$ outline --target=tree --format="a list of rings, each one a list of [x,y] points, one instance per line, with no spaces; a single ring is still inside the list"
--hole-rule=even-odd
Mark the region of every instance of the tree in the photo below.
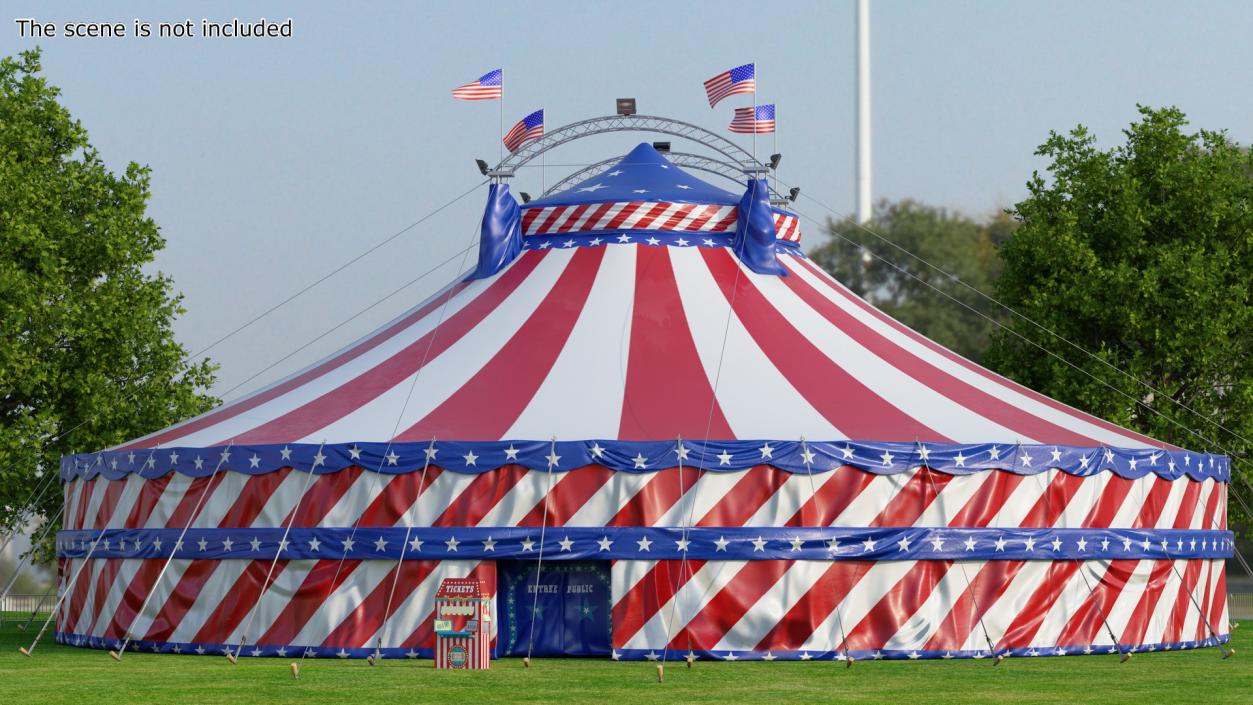
[[[149,196],[149,169],[130,162],[122,176],[110,172],[89,142],[86,130],[57,101],[59,91],[40,76],[40,54],[35,51],[0,60],[0,331],[0,523],[7,530],[21,520],[20,511],[46,472],[55,473],[61,455],[104,448],[210,408],[216,401],[202,393],[213,381],[213,366],[206,360],[189,365],[186,351],[175,339],[170,325],[182,309],[169,277],[144,271],[164,244],[157,225],[144,213]],[[62,501],[55,485],[35,510],[46,517],[54,516]]]
[[[863,227],[851,218],[828,222],[829,241],[808,253],[813,260],[857,294],[909,326],[968,358],[980,361],[987,346],[994,323],[953,303],[945,294],[994,319],[1000,317],[1000,310],[969,288],[883,242],[885,238],[981,291],[990,292],[1002,266],[995,248],[1011,234],[1016,223],[1003,212],[982,223],[943,208],[928,206],[908,199],[893,203],[884,201],[877,205],[873,219]],[[872,252],[898,265],[899,270],[875,257]]]
[[[1013,209],[1021,225],[1000,249],[1006,266],[996,288],[1004,303],[1094,355],[1094,359],[1018,317],[1010,321],[1011,331],[996,334],[986,360],[994,369],[1044,393],[1125,426],[1192,450],[1247,454],[1253,432],[1253,309],[1249,306],[1253,280],[1253,158],[1219,131],[1188,132],[1185,114],[1174,108],[1140,108],[1140,119],[1124,131],[1125,143],[1104,150],[1082,125],[1065,135],[1052,133],[1036,153],[1048,159],[1048,179],[1036,172],[1028,183],[1029,196]],[[1056,353],[1063,360],[1042,353],[1033,343]]]

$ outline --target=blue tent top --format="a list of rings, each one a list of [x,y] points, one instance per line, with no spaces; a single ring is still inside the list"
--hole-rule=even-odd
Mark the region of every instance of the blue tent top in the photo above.
[[[530,202],[525,208],[625,201],[640,201],[733,205],[739,202],[740,195],[721,189],[694,177],[673,164],[649,144],[641,143],[610,169],[594,177],[581,182],[567,190]]]

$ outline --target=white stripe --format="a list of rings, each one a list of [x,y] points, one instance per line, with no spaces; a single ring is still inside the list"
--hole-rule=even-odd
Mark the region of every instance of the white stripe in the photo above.
[[[623,648],[662,648],[707,606],[709,602],[730,582],[747,563],[747,561],[712,561],[704,564],[680,588],[636,633],[629,635],[615,635],[615,641],[623,639]]]
[[[911,481],[919,469],[915,468],[902,473],[876,476],[869,482],[865,488],[841,513],[831,524],[832,526],[849,527],[866,527],[883,512],[894,497]]]
[[[850,635],[876,604],[916,565],[917,561],[877,561],[849,591],[839,604],[813,632],[801,648],[805,650],[830,650],[837,647],[843,636]]]
[[[716,386],[718,403],[732,430],[738,437],[791,438],[805,437],[826,439],[847,437],[809,403],[771,361],[749,333],[737,316],[728,316],[730,305],[716,283],[697,248],[667,248],[689,331],[710,387]]]
[[[966,637],[960,648],[964,650],[985,649],[984,628],[994,644],[1000,645],[1010,627],[1022,613],[1042,583],[1053,562],[1045,560],[1025,562],[1012,578],[1009,586],[992,604],[986,605],[982,620],[983,628],[974,627]]]
[[[555,436],[568,439],[616,438],[621,424],[635,287],[636,247],[612,247],[605,249],[599,269],[576,322],[543,382],[504,436],[508,438],[545,438]],[[590,393],[595,402],[588,403]]]
[[[800,561],[792,561],[782,577],[769,587],[754,604],[716,643],[712,650],[755,650],[758,644],[776,627],[781,623],[793,605],[806,596],[812,587],[831,568],[831,563],[824,561]]]
[[[943,623],[958,601],[967,590],[968,584],[968,576],[977,576],[986,564],[986,561],[970,561],[964,562],[954,561],[924,601],[901,626],[896,633],[885,642],[883,648],[903,650],[923,648]],[[983,633],[975,620],[975,629],[982,637]]]

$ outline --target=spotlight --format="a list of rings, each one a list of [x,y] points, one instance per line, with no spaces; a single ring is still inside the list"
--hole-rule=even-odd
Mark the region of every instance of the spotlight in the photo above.
[[[524,192],[520,192],[520,195],[524,204],[529,202],[533,199],[529,193],[522,191]]]
[[[653,142],[652,145],[654,149],[660,153],[667,154],[671,152],[671,144],[668,140],[663,142]]]
[[[789,190],[789,201],[794,202],[796,201],[799,195],[800,191],[800,187],[794,187]]]
[[[782,159],[782,155],[778,153],[770,155],[769,166],[770,170],[777,170],[777,168]]]
[[[633,98],[618,98],[616,101],[616,114],[623,116],[628,116],[636,114],[636,100]]]
[[[475,159],[475,162],[481,174],[482,175],[486,176],[489,170],[489,166],[487,162],[481,159]]]

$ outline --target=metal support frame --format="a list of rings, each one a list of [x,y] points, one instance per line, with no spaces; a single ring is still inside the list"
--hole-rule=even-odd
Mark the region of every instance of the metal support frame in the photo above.
[[[657,116],[635,115],[627,116],[615,115],[587,119],[563,126],[534,141],[529,142],[499,163],[493,170],[514,172],[521,166],[554,148],[575,140],[595,135],[616,132],[650,132],[670,135],[698,143],[720,154],[738,166],[741,171],[746,168],[764,166],[756,161],[751,154],[726,138],[693,124]]]

